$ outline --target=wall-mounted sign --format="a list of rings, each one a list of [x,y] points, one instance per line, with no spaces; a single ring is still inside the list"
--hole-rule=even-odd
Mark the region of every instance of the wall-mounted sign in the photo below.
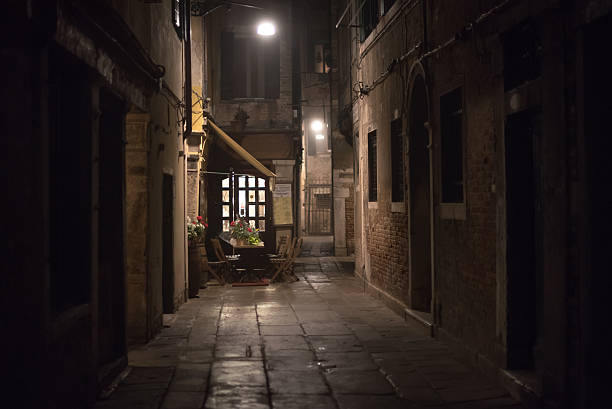
[[[292,201],[291,184],[276,184],[273,194],[273,205],[274,225],[288,225],[293,223]]]

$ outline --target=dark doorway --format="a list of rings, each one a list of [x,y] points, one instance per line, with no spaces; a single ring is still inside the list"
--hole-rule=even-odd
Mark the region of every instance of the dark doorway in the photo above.
[[[100,155],[99,168],[99,215],[98,272],[99,276],[98,297],[98,314],[99,326],[98,334],[99,366],[102,370],[101,375],[110,378],[114,377],[113,368],[120,369],[118,365],[113,364],[126,354],[125,327],[125,263],[123,239],[124,235],[124,116],[122,101],[106,90],[101,88],[100,95],[99,151]]]
[[[163,174],[162,199],[162,289],[163,313],[168,314],[174,313],[174,254],[173,231],[173,189],[174,183],[173,176],[168,174]]]
[[[508,368],[513,369],[534,369],[541,307],[540,297],[541,271],[538,260],[540,242],[539,237],[537,202],[539,203],[538,175],[536,170],[537,146],[540,124],[540,114],[532,111],[524,111],[507,117],[506,121],[505,138],[507,225],[507,248],[508,340]]]
[[[580,406],[587,408],[600,408],[609,406],[608,385],[606,374],[612,364],[609,352],[609,348],[612,342],[612,330],[608,324],[610,312],[612,308],[609,291],[611,285],[610,272],[610,255],[612,251],[612,238],[608,213],[612,207],[612,199],[610,178],[612,174],[612,162],[609,157],[612,150],[612,139],[610,135],[610,118],[612,118],[612,82],[609,77],[612,72],[612,44],[609,40],[612,36],[612,15],[608,15],[587,26],[584,32],[584,107],[586,174],[586,204],[585,208],[586,230],[586,242],[583,247],[586,265],[586,275],[584,279],[584,310],[582,315],[584,336],[585,363],[586,383],[583,393],[584,400]]]
[[[430,181],[430,166],[429,133],[426,127],[428,121],[427,100],[425,83],[423,77],[417,76],[414,82],[410,104],[411,108],[410,112],[408,133],[409,137],[409,172],[410,194],[410,275],[411,307],[416,310],[430,312],[432,287],[431,266]]]

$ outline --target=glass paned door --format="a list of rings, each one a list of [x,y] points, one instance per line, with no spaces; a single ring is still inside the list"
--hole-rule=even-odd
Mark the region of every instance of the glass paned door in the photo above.
[[[266,180],[263,178],[259,178],[251,176],[237,175],[232,179],[229,177],[222,180],[222,199],[221,203],[222,209],[222,227],[223,231],[229,231],[231,221],[240,218],[244,219],[253,227],[258,229],[262,232],[266,232]]]

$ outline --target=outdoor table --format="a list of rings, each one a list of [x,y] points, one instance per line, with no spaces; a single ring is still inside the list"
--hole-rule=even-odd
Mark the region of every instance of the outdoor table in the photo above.
[[[235,264],[236,270],[245,270],[246,273],[241,277],[240,281],[253,280],[258,282],[262,280],[262,273],[266,271],[269,265],[269,261],[266,255],[266,250],[264,245],[237,244],[234,240],[228,240],[228,236],[219,235],[219,238],[232,247],[233,254],[238,254],[241,256]]]

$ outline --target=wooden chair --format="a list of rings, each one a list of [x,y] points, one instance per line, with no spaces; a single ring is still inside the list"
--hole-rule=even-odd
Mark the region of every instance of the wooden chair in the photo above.
[[[286,245],[280,250],[283,251],[275,255],[269,256],[269,261],[273,267],[275,272],[278,266],[285,262],[290,252],[292,252],[296,245],[298,238],[294,237],[290,245]]]
[[[288,243],[288,235],[284,235],[279,238],[279,242],[276,251],[276,253],[272,254],[267,254],[267,255],[271,260],[274,259],[286,257],[287,252],[289,248]]]
[[[295,281],[296,278],[293,272],[294,263],[296,258],[300,255],[303,242],[303,238],[296,239],[294,238],[292,245],[287,254],[287,257],[282,259],[277,265],[276,269],[270,281],[273,282],[280,274],[289,281]]]
[[[231,272],[231,266],[230,262],[225,255],[218,239],[209,239],[214,253],[218,261],[208,261],[208,264],[211,268],[209,270],[212,274],[218,281],[221,285],[225,285],[225,280],[223,277],[223,272],[225,272],[228,276]]]

